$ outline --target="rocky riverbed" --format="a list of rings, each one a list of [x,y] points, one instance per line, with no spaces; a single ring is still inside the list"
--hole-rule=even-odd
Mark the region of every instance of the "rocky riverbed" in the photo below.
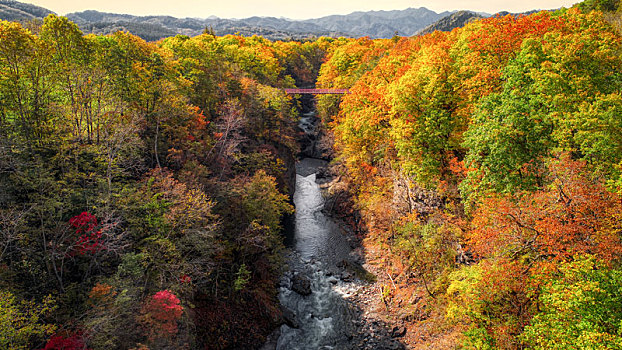
[[[262,349],[291,350],[324,349],[405,349],[400,339],[404,334],[405,328],[384,322],[375,311],[378,304],[379,288],[373,281],[373,277],[364,267],[365,262],[357,239],[353,232],[343,225],[339,225],[327,215],[326,201],[315,176],[328,163],[312,159],[303,159],[297,166],[297,186],[294,200],[297,208],[295,235],[287,257],[289,270],[281,277],[279,298],[282,305],[284,323],[271,337]],[[324,187],[328,185],[327,178],[323,178]]]
[[[404,336],[405,328],[383,320],[379,311],[381,297],[380,288],[375,282],[374,276],[365,269],[365,259],[359,240],[352,229],[333,214],[339,207],[334,204],[343,200],[343,192],[331,191],[332,187],[340,185],[338,176],[334,175],[328,162],[331,153],[314,112],[307,112],[302,115],[299,125],[304,136],[301,140],[301,159],[296,165],[296,190],[294,196],[296,211],[294,228],[287,240],[289,252],[287,256],[288,269],[281,278],[279,288],[279,299],[282,305],[283,323],[269,338],[262,350],[351,349],[406,349],[400,340]]]

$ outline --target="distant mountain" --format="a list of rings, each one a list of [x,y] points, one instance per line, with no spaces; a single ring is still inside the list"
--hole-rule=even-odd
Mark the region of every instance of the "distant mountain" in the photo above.
[[[85,33],[106,34],[120,30],[128,31],[149,41],[153,41],[179,34],[191,36],[199,35],[206,29],[213,30],[215,34],[222,35],[238,33],[245,36],[260,35],[273,40],[302,39],[313,36],[335,36],[357,37],[368,36],[372,38],[389,38],[395,35],[410,36],[434,22],[450,14],[450,12],[437,13],[425,8],[410,8],[405,10],[356,12],[346,15],[336,15],[306,20],[292,20],[284,18],[266,17],[252,17],[244,19],[223,19],[212,16],[206,19],[188,18],[177,18],[169,16],[135,16],[127,14],[106,13],[92,10],[68,14],[67,17],[78,25]],[[0,19],[19,21],[42,18],[53,12],[40,7],[11,0],[0,0]]]
[[[442,18],[436,22],[432,24],[417,32],[418,35],[423,35],[431,33],[435,31],[450,31],[456,28],[463,27],[468,23],[478,19],[485,18],[481,15],[470,11],[459,11]]]
[[[410,8],[405,10],[357,12],[346,15],[336,15],[306,20],[292,20],[284,18],[266,17],[252,17],[244,19],[223,19],[213,16],[204,19],[190,18],[177,18],[169,16],[137,16],[126,14],[107,13],[91,10],[68,14],[67,17],[78,25],[85,33],[106,34],[120,30],[128,31],[149,41],[153,41],[179,34],[191,36],[200,35],[206,28],[218,35],[234,34],[238,33],[245,36],[260,35],[273,40],[303,39],[313,36],[334,36],[384,38],[389,38],[395,35],[408,36],[420,33],[426,33],[436,30],[451,30],[483,16],[467,11],[438,13],[424,8]],[[42,18],[53,12],[40,7],[11,0],[0,0],[0,20],[21,21]]]
[[[355,12],[348,15],[336,15],[303,21],[306,23],[312,23],[329,30],[334,31],[343,32],[355,37],[368,36],[372,38],[390,38],[394,36],[396,32],[400,35],[405,36],[411,36],[421,29],[434,22],[450,14],[450,12],[437,13],[422,7],[423,8],[411,8],[404,10],[384,11]]]
[[[53,12],[44,8],[37,6],[25,3],[9,0],[0,0],[0,19],[11,21],[26,21],[45,17]]]
[[[492,15],[482,12],[475,12],[462,10],[460,11],[454,12],[448,15],[420,30],[415,35],[424,35],[429,34],[435,31],[450,31],[456,28],[460,28],[473,21],[484,18],[501,16],[499,17],[510,15],[515,17],[522,16],[527,16],[542,10],[532,10],[520,13],[512,13],[505,11],[498,12]],[[552,9],[547,11],[553,11]]]
[[[331,36],[348,35],[343,33],[338,33],[329,31],[312,24],[302,23],[269,17],[253,17],[242,20],[221,19],[213,17],[205,19],[185,18],[181,19],[169,16],[137,16],[122,14],[105,13],[90,10],[82,12],[68,14],[67,17],[78,25],[85,33],[106,34],[121,30],[126,30],[149,41],[153,41],[178,34],[193,36],[199,35],[206,29],[213,30],[215,34],[222,35],[238,33],[245,36],[260,35],[273,40],[300,39],[313,35],[318,36]]]
[[[245,35],[261,35],[271,39],[299,39],[311,36],[340,36],[357,37],[368,36],[372,38],[390,38],[396,34],[409,36],[428,25],[449,14],[449,11],[439,14],[425,8],[411,8],[406,10],[386,11],[354,12],[348,15],[336,15],[301,21],[270,17],[252,17],[244,19],[223,19],[212,17],[205,19],[186,18],[182,19],[166,16],[137,16],[89,11],[68,14],[67,17],[76,23],[86,32],[101,34],[109,33],[120,29],[129,31],[148,40],[155,40],[175,34],[183,34],[191,36],[197,35],[207,28],[212,28],[217,35],[239,33]]]
[[[497,13],[491,16],[504,16],[511,15],[515,17],[522,16],[526,16],[542,11],[555,11],[553,10],[531,10],[529,11],[528,11],[520,13],[511,13],[507,11],[502,11]]]

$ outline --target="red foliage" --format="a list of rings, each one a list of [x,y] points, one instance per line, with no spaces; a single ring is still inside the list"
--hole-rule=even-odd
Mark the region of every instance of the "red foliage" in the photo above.
[[[96,217],[91,214],[87,212],[82,212],[82,213],[70,219],[69,223],[72,227],[76,229],[76,233],[79,234],[92,231],[98,224]]]
[[[375,167],[365,162],[361,162],[361,167],[366,173],[370,175],[375,175],[377,172],[379,170]]]
[[[183,313],[183,308],[180,304],[180,301],[175,294],[168,290],[164,290],[158,292],[147,300],[142,309],[142,321],[144,328],[148,331],[150,339],[165,337],[172,337],[176,335],[178,331],[177,322],[181,317]]]
[[[98,222],[95,216],[87,212],[82,212],[82,213],[70,219],[69,224],[76,230],[76,234],[80,235],[75,244],[73,254],[84,255],[87,253],[94,253],[106,248],[101,243],[102,233],[102,229],[95,231],[95,230],[98,225]]]
[[[66,336],[55,334],[57,335],[52,336],[43,349],[44,350],[88,350],[82,339],[82,334],[76,333],[74,334],[66,334]]]
[[[180,282],[183,283],[190,283],[192,281],[191,277],[185,274],[180,277]]]

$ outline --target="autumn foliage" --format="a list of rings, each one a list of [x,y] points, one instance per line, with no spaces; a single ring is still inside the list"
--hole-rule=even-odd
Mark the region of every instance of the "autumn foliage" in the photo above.
[[[87,349],[82,338],[81,334],[77,333],[75,334],[64,334],[66,335],[57,334],[52,336],[43,349],[44,350],[83,350]]]
[[[298,104],[281,89],[314,85],[320,88],[348,88],[350,95],[317,97],[317,109],[329,141],[334,140],[335,164],[352,198],[334,207],[348,210],[344,221],[353,224],[367,249],[366,261],[376,267],[385,307],[409,326],[408,338],[414,348],[521,349],[619,347],[622,202],[622,45],[619,12],[602,13],[616,8],[617,1],[588,0],[575,8],[521,15],[493,16],[451,31],[407,38],[379,39],[320,38],[303,42],[271,42],[258,36],[177,35],[151,44],[125,31],[107,35],[85,35],[67,18],[49,15],[40,26],[0,21],[0,294],[7,297],[0,301],[0,346],[12,338],[16,348],[72,349],[157,348],[256,349],[280,322],[276,283],[282,267],[282,217],[293,212],[288,197],[293,193],[291,171],[295,166]]]
[[[10,336],[16,348],[37,348],[49,341],[48,348],[198,348],[255,348],[279,322],[276,282],[281,270],[281,216],[292,211],[288,202],[294,186],[288,170],[293,169],[298,146],[296,123],[299,105],[281,89],[313,84],[332,39],[324,38],[307,42],[272,42],[261,37],[199,35],[193,38],[181,35],[150,43],[122,30],[109,35],[84,35],[75,23],[52,14],[41,23],[26,25],[0,20],[0,292],[17,296],[4,304],[1,315],[9,315],[5,324],[21,324],[0,335],[0,348]],[[185,313],[182,305],[192,305],[195,310],[210,310],[221,304],[231,310],[244,310],[232,324],[229,315],[206,316],[203,312]],[[245,278],[239,279],[241,266],[245,266]],[[259,329],[253,320],[264,319]]]
[[[171,338],[177,335],[178,331],[178,327],[177,323],[180,319],[183,313],[183,309],[177,296],[168,290],[164,290],[156,293],[147,299],[141,310],[141,323],[149,335],[150,340],[162,337],[165,338]]]
[[[469,234],[470,246],[480,256],[528,257],[535,260],[546,260],[565,261],[579,254],[593,254],[603,261],[612,262],[622,256],[622,247],[619,235],[615,233],[619,226],[618,220],[622,207],[621,197],[606,190],[601,181],[589,179],[584,162],[570,160],[567,154],[560,159],[552,160],[549,169],[550,184],[546,188],[530,193],[519,193],[511,195],[493,196],[486,198],[474,214],[473,229]]]
[[[102,235],[102,230],[96,230],[98,223],[96,217],[87,212],[82,212],[81,214],[71,218],[69,221],[70,226],[75,229],[75,233],[80,236],[75,243],[75,248],[76,254],[82,255],[96,252],[105,248],[100,242]]]
[[[608,305],[620,295],[600,293],[598,288],[585,286],[585,297],[565,298],[562,290],[577,290],[577,285],[551,283],[560,275],[559,266],[569,266],[588,257],[595,260],[596,275],[616,276],[622,256],[620,177],[620,117],[622,80],[614,73],[622,69],[622,39],[599,12],[583,12],[575,8],[515,16],[492,16],[446,33],[437,32],[424,36],[404,38],[387,47],[382,39],[373,44],[362,39],[337,46],[329,55],[318,80],[323,86],[347,87],[352,93],[337,101],[331,97],[319,97],[320,114],[330,125],[339,161],[346,169],[348,182],[368,232],[366,242],[372,259],[388,276],[394,312],[414,315],[412,325],[415,332],[428,332],[431,341],[415,341],[418,346],[442,347],[433,341],[458,331],[463,335],[453,346],[482,349],[506,349],[539,348],[555,335],[536,329],[549,320],[562,321],[588,315],[586,304],[571,308],[564,304],[563,319],[556,319],[551,312],[563,302]],[[619,337],[611,338],[611,328],[590,323],[590,331],[572,330],[584,338],[574,340],[565,332],[564,346],[588,347],[605,338],[617,345]],[[605,8],[595,1],[581,8]],[[429,319],[439,327],[430,332]],[[606,322],[616,322],[617,313]]]

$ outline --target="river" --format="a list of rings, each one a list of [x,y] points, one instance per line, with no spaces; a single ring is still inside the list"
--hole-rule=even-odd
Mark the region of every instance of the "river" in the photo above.
[[[355,331],[353,324],[353,307],[346,298],[352,293],[354,287],[341,280],[338,265],[349,258],[350,246],[336,224],[322,213],[324,202],[320,188],[316,181],[316,171],[324,162],[306,157],[297,164],[296,187],[294,198],[296,209],[294,234],[291,252],[288,257],[289,270],[282,278],[279,297],[282,306],[290,319],[288,323],[281,326],[281,334],[277,343],[277,350],[336,349],[346,349]]]
[[[288,268],[280,279],[279,296],[285,322],[270,338],[261,350],[349,350],[404,349],[403,345],[392,337],[389,326],[371,315],[366,305],[370,304],[370,294],[363,292],[371,286],[358,278],[368,273],[362,267],[363,260],[360,251],[354,254],[353,247],[358,245],[352,233],[347,233],[323,212],[325,201],[320,186],[316,181],[317,172],[328,163],[316,158],[326,156],[319,145],[321,134],[318,130],[318,121],[313,111],[301,115],[299,126],[306,138],[302,143],[302,159],[296,163],[296,181],[293,201],[296,209],[293,228],[289,229],[286,245],[288,249],[286,259]]]

